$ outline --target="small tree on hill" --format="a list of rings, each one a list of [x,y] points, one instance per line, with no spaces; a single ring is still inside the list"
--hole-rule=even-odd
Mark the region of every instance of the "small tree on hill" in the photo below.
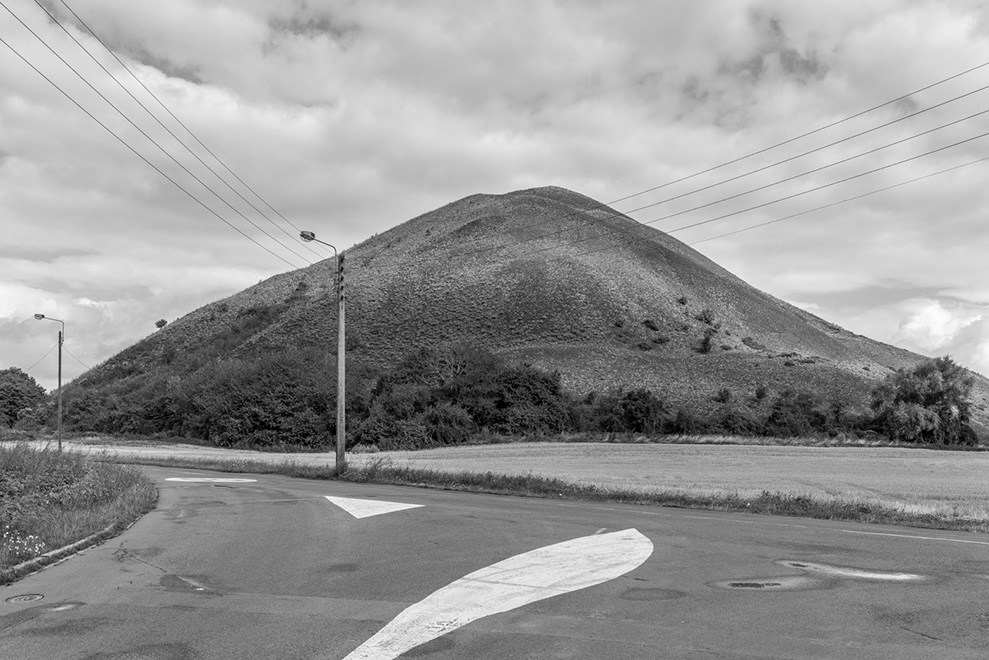
[[[33,407],[42,401],[46,394],[45,390],[29,375],[17,367],[11,367],[0,371],[0,423],[8,428],[13,426],[22,412]]]
[[[973,380],[967,369],[957,364],[948,355],[923,362],[910,369],[901,369],[890,375],[872,391],[871,402],[875,423],[890,439],[909,442],[928,442],[940,444],[953,444],[967,441],[973,433],[969,425],[971,408],[970,396]]]
[[[156,321],[155,325],[158,329],[162,329],[166,326],[168,322],[164,319],[158,319],[160,320]]]

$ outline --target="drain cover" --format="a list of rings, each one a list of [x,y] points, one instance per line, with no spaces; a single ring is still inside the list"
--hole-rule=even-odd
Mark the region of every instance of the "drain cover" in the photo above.
[[[28,602],[37,601],[43,599],[43,595],[39,594],[24,594],[7,598],[5,602],[13,603]]]

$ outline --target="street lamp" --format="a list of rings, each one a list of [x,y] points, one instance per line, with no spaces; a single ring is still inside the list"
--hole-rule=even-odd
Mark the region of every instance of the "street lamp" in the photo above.
[[[57,435],[58,451],[62,452],[62,347],[64,339],[64,332],[65,326],[64,321],[58,319],[47,317],[43,314],[35,313],[34,318],[38,320],[48,320],[58,322],[62,325],[58,336],[58,383],[57,406]]]
[[[338,474],[342,474],[345,469],[345,446],[346,430],[345,407],[345,306],[344,283],[344,255],[338,253],[336,247],[316,238],[314,232],[301,230],[300,237],[305,242],[315,242],[333,249],[334,255],[337,265],[337,275],[338,329],[337,368],[337,400],[336,423],[336,469]]]

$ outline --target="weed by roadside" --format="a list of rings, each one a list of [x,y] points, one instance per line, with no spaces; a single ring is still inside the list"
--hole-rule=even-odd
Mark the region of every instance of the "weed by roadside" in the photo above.
[[[0,445],[0,584],[10,578],[7,570],[25,561],[70,544],[111,527],[122,528],[153,507],[158,496],[152,481],[135,469],[106,462],[95,461],[78,454],[58,452],[52,449],[36,449],[21,443]]]

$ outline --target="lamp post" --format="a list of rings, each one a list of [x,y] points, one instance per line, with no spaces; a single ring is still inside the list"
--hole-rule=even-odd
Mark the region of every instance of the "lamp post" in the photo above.
[[[64,339],[64,332],[65,326],[64,321],[58,319],[47,317],[43,314],[35,313],[34,318],[38,320],[48,320],[58,322],[62,325],[58,336],[58,382],[57,405],[57,439],[58,451],[62,453],[62,347]]]
[[[314,232],[301,230],[300,237],[305,242],[316,242],[333,250],[337,266],[336,282],[338,309],[337,383],[336,438],[336,470],[339,475],[345,470],[345,444],[346,440],[345,397],[345,305],[344,282],[344,255],[338,253],[336,247],[316,238]]]

